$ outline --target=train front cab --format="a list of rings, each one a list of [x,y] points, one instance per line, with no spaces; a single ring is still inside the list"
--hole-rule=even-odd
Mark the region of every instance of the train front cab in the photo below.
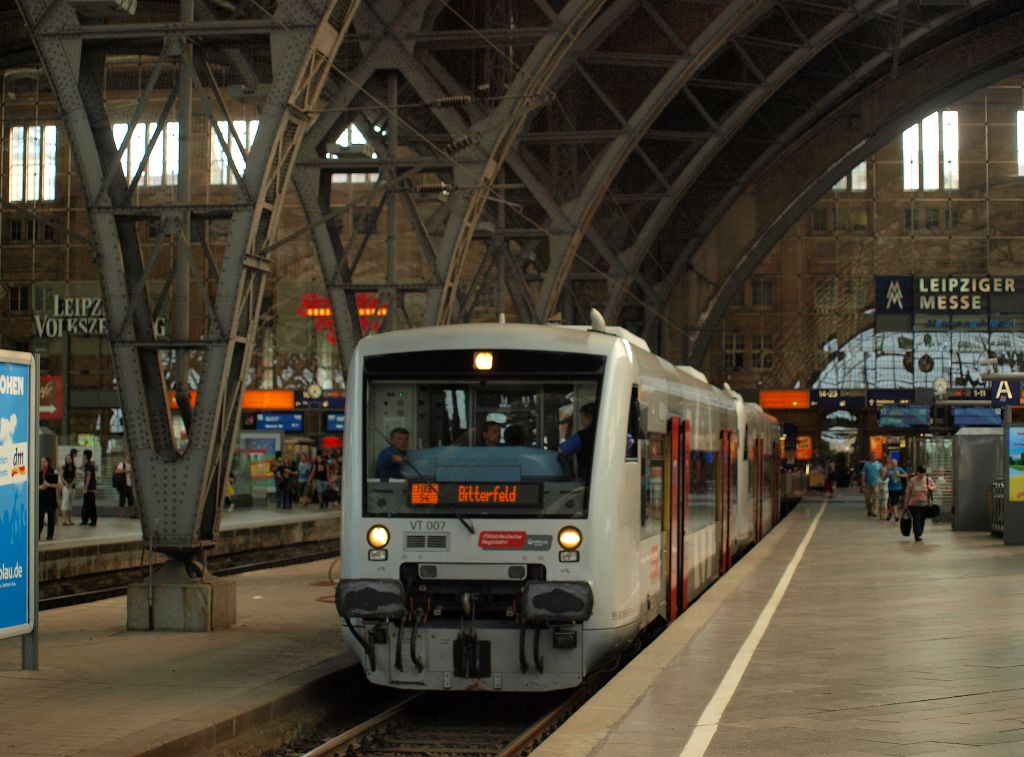
[[[419,370],[408,352],[368,356],[351,383],[363,383],[363,407],[352,406],[347,445],[342,577],[336,598],[348,645],[360,654],[369,680],[385,685],[432,690],[541,690],[574,687],[613,649],[637,633],[627,618],[614,622],[608,597],[595,601],[610,577],[594,575],[605,569],[599,513],[612,501],[620,507],[622,499],[611,492],[595,495],[559,460],[557,445],[571,427],[578,427],[580,406],[603,398],[606,356],[587,352],[588,337],[566,335],[576,353],[549,343],[550,351],[517,350],[524,328],[507,326],[488,334],[485,344],[493,349],[494,369],[484,377],[469,370],[475,351],[442,343],[423,356],[434,373]],[[380,478],[372,474],[375,452],[388,442],[387,429],[406,428],[414,439],[408,457],[413,470],[399,478]],[[619,447],[617,464],[599,443],[594,450],[594,468],[628,477]],[[506,444],[484,448],[478,440],[486,422],[501,421]],[[626,420],[627,402],[619,410],[599,413],[597,435]],[[508,433],[513,427],[525,433],[525,442],[510,443]],[[420,350],[442,330],[421,335]],[[583,537],[580,544],[568,542],[573,532]],[[381,529],[375,546],[371,532]],[[613,342],[602,336],[605,350]]]

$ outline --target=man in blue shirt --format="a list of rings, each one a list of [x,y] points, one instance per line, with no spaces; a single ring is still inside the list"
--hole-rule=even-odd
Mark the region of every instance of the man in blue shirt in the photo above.
[[[391,431],[389,437],[390,445],[380,452],[377,459],[375,471],[375,476],[382,481],[394,478],[395,479],[402,478],[401,470],[402,466],[407,460],[407,456],[410,434],[406,428],[397,427]]]
[[[898,523],[899,517],[898,508],[902,499],[905,482],[908,477],[906,470],[902,468],[894,458],[889,458],[884,471],[883,478],[887,482],[888,496],[888,512],[886,518],[887,522],[895,517]]]
[[[587,403],[580,408],[580,419],[581,429],[559,444],[559,452],[564,456],[576,455],[578,460],[579,476],[585,483],[589,485],[594,446],[597,408],[595,403]]]
[[[884,486],[882,478],[882,464],[878,461],[877,454],[872,451],[869,456],[869,460],[861,467],[861,486],[868,517],[883,517],[884,507],[880,500],[884,493]]]

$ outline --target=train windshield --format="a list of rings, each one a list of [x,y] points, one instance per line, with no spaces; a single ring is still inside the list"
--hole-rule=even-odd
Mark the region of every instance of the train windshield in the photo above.
[[[593,450],[579,451],[579,441],[570,439],[586,422],[585,406],[597,401],[603,359],[597,356],[530,353],[549,357],[547,365],[533,357],[524,362],[544,371],[517,370],[507,351],[484,377],[469,373],[426,379],[421,369],[415,378],[393,374],[374,377],[367,360],[365,448],[366,478],[365,513],[383,515],[471,515],[477,517],[582,517],[586,516],[589,460],[582,459]],[[409,373],[410,356],[405,356],[405,374]],[[569,370],[556,371],[560,363]]]

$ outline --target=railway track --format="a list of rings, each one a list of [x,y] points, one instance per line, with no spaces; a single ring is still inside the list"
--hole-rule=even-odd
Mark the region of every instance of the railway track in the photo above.
[[[594,676],[573,692],[549,692],[529,694],[415,694],[362,723],[349,729],[307,752],[301,757],[425,757],[460,756],[514,757],[529,753],[603,685],[609,676]]]
[[[39,597],[40,611],[95,601],[126,594],[128,585],[146,580],[146,570],[139,568],[58,582],[62,585],[71,585],[71,589],[52,596]],[[216,576],[226,576],[337,557],[336,545],[329,550],[320,549],[276,556],[272,552],[261,555],[253,555],[241,562],[229,562],[233,557],[229,555],[210,562],[209,568]],[[45,584],[41,590],[47,591]]]

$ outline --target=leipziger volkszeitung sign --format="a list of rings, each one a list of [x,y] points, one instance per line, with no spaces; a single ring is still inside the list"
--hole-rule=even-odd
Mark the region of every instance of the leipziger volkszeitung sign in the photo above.
[[[915,326],[953,326],[953,319],[959,321],[966,315],[974,328],[1000,328],[999,324],[990,323],[992,317],[1024,314],[1024,277],[976,275],[951,275],[947,276],[876,276],[876,329],[881,330],[909,330]]]
[[[101,297],[63,297],[55,293],[52,297],[52,311],[47,314],[38,314],[34,316],[36,336],[50,338],[62,337],[66,334],[70,336],[105,336],[107,332],[107,321],[105,307]],[[154,320],[154,335],[158,337],[165,336],[166,329],[164,317],[159,317]]]

